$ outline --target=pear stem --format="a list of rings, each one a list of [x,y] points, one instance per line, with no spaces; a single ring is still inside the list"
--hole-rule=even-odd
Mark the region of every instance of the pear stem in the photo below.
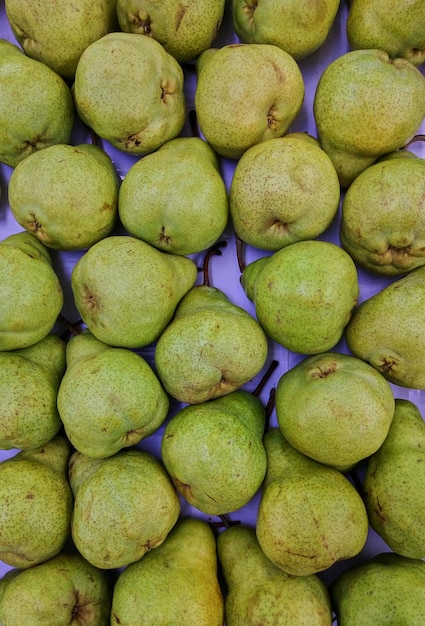
[[[258,397],[271,375],[275,370],[279,364],[278,360],[273,360],[270,364],[260,381],[257,386],[251,394]]]
[[[58,321],[62,322],[65,326],[68,332],[73,336],[79,335],[81,331],[79,330],[78,326],[81,324],[82,320],[80,320],[76,323],[72,323],[68,320],[61,314],[59,314],[58,319]]]
[[[237,234],[235,234],[236,246],[237,259],[240,272],[242,274],[246,266],[246,265],[243,254],[244,244],[243,242]]]
[[[226,247],[227,244],[226,241],[224,241],[217,243],[205,254],[203,265],[202,267],[203,277],[203,286],[211,286],[210,280],[209,269],[209,263],[211,256],[215,255],[217,256],[221,256],[221,248]]]
[[[239,525],[241,523],[239,520],[233,521],[229,519],[227,515],[218,515],[218,516],[221,521],[217,522],[212,522],[211,525],[216,528],[222,528],[220,527],[228,528],[231,526]]]

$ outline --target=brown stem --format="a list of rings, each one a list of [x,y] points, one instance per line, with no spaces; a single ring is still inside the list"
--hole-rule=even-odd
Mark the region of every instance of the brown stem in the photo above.
[[[222,528],[220,527],[228,528],[231,526],[239,525],[241,523],[239,520],[233,521],[228,518],[227,515],[218,515],[218,516],[221,521],[217,522],[211,522],[211,525],[216,528]]]
[[[244,247],[244,243],[236,233],[235,232],[236,248],[237,258],[239,269],[241,273],[242,274],[246,266],[243,253]]]
[[[273,360],[264,374],[257,386],[251,394],[258,397],[271,375],[275,370],[279,364],[279,362],[275,360]]]
[[[68,320],[61,314],[59,314],[58,319],[58,320],[64,324],[68,332],[73,336],[79,335],[81,331],[80,331],[78,327],[81,322],[81,320],[80,320],[76,323],[72,323]]]
[[[406,149],[412,144],[418,141],[425,141],[425,134],[419,134],[417,135],[416,135],[404,145],[402,149]]]
[[[203,286],[210,286],[209,265],[210,258],[214,255],[217,256],[221,256],[221,248],[226,247],[227,244],[225,240],[217,243],[211,248],[208,251],[205,256],[202,268],[203,276]]]

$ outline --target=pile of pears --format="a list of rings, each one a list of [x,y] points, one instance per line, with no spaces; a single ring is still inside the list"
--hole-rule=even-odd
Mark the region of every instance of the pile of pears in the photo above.
[[[366,625],[423,626],[425,619],[425,10],[424,0],[402,0],[393,6],[382,0],[300,2],[296,0],[227,0],[156,3],[152,0],[60,0],[35,6],[21,0],[3,0],[0,9],[0,626],[267,626],[353,626]]]

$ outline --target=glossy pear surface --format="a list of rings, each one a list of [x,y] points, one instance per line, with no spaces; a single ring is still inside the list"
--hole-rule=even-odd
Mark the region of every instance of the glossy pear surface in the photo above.
[[[380,448],[369,458],[363,484],[364,498],[371,525],[393,551],[405,557],[420,559],[425,559],[425,471],[424,467],[425,457],[425,423],[417,406],[410,401],[396,398],[395,414],[388,435]]]
[[[254,303],[258,321],[270,338],[292,351],[303,354],[316,354],[333,348],[341,338],[345,327],[358,300],[359,288],[356,267],[350,256],[334,243],[317,240],[296,242],[277,251],[270,256],[265,256],[253,261],[246,266],[240,279],[249,299]]]
[[[70,145],[66,144],[58,144],[31,154],[13,170],[8,187],[9,204],[16,221],[24,228],[33,233],[48,247],[61,250],[81,250],[89,247],[111,233],[116,221],[118,198],[118,177],[110,157],[100,148],[91,144]]]
[[[265,626],[332,626],[332,614],[329,595],[324,584],[316,575],[302,576],[294,576],[285,572],[272,563],[265,555],[258,542],[254,528],[241,524],[230,527],[219,533],[217,540],[218,557],[221,564],[228,591],[225,600],[225,610],[226,626],[255,626],[259,624]]]
[[[272,139],[253,146],[246,151],[236,164],[230,187],[229,203],[233,226],[237,235],[246,243],[265,250],[276,250],[297,241],[315,238],[330,226],[339,206],[340,194],[339,180],[332,162],[315,139],[302,133],[289,133],[283,137]]]
[[[366,542],[368,531],[368,521],[366,509],[360,495],[349,481],[340,471],[312,460],[296,450],[286,441],[278,428],[272,428],[265,434],[264,439],[268,465],[257,515],[256,534],[261,547],[268,558],[278,567],[291,575],[304,576],[318,573],[327,569],[340,560],[350,559],[360,553]]]
[[[109,32],[116,30],[117,25],[115,0],[79,0],[75,3],[71,4],[65,0],[57,0],[53,3],[40,3],[36,11],[27,3],[21,0],[5,0],[6,15],[16,39],[21,44],[26,55],[45,64],[67,81],[72,82],[78,61],[85,48],[91,43]]]
[[[393,418],[395,405],[392,389],[382,374],[370,365],[351,355],[329,352],[307,357],[283,374],[277,384],[275,402],[278,424],[284,436],[291,445],[304,454],[317,461],[342,470],[353,466],[378,450],[386,438]]]
[[[222,234],[228,222],[228,197],[224,181],[220,174],[217,157],[208,143],[197,137],[180,137],[169,141],[157,150],[134,163],[126,175],[120,187],[119,198],[119,217],[128,233],[143,240],[161,250],[177,254],[193,254],[210,248]]]
[[[193,287],[182,299],[175,312],[174,318],[158,339],[155,351],[155,364],[158,375],[166,391],[176,399],[182,402],[193,404],[220,397],[238,389],[259,373],[265,364],[268,353],[268,340],[257,320],[241,307],[233,304],[222,290],[205,285]]]
[[[262,441],[265,422],[265,409],[258,398],[247,392],[239,390],[225,396],[199,404],[186,406],[175,414],[168,422],[164,431],[161,447],[161,458],[176,488],[189,503],[205,513],[213,515],[220,515],[234,511],[248,503],[258,490],[263,480],[266,469],[266,456]]]
[[[425,346],[424,318],[425,276],[425,267],[419,267],[391,283],[362,302],[354,311],[345,333],[348,346],[353,354],[374,366],[390,382],[403,387],[419,389],[425,389],[425,373],[423,365],[423,350]]]
[[[160,42],[168,53],[172,55],[180,64],[196,59],[204,50],[208,49],[215,39],[223,19],[225,4],[225,0],[217,0],[212,3],[206,3],[202,0],[193,0],[185,5],[178,0],[171,0],[166,3],[159,3],[154,0],[118,0],[116,4],[119,23],[121,30],[151,37]]]
[[[196,264],[188,257],[165,254],[146,243],[131,236],[116,235],[107,237],[94,245],[82,255],[74,267],[71,279],[71,283],[76,306],[89,329],[99,340],[117,347],[138,348],[148,345],[157,339],[173,316],[175,308],[182,297],[195,283],[197,276]]]
[[[282,0],[273,3],[262,0],[232,0],[232,14],[234,29],[240,39],[245,43],[270,44],[276,45],[290,54],[295,60],[300,60],[308,56],[320,48],[327,38],[336,16],[340,4],[340,0],[321,0],[312,4],[304,1],[294,0],[290,1]]]
[[[63,548],[70,534],[70,525],[72,510],[72,493],[67,477],[67,464],[71,448],[67,439],[58,434],[44,446],[27,451],[20,451],[14,456],[0,462],[0,504],[2,512],[2,522],[0,536],[0,559],[13,567],[25,569],[46,561],[60,552]]]
[[[362,624],[384,623],[389,626],[422,626],[425,619],[425,562],[415,559],[409,559],[393,553],[385,552],[374,557],[368,561],[343,573],[334,583],[331,588],[331,597],[338,621],[345,626],[358,626]]]
[[[62,309],[64,298],[62,287],[58,277],[53,267],[50,254],[46,247],[32,234],[25,231],[11,235],[0,241],[0,291],[2,295],[0,302],[0,351],[11,350],[28,347],[38,342],[51,332]]]
[[[178,496],[164,468],[152,454],[138,449],[120,451],[114,455],[105,459],[93,459],[75,451],[70,460],[70,482],[74,497],[74,505],[71,528],[73,541],[81,555],[94,566],[103,569],[113,569],[125,566],[143,557],[146,553],[160,545],[176,522],[180,512],[180,504]],[[86,514],[90,509],[90,517]]]
[[[195,518],[186,517],[179,520],[161,545],[148,553],[140,560],[131,564],[120,574],[114,587],[111,621],[111,626],[129,626],[136,622],[145,626],[167,626],[171,624],[183,624],[187,626],[223,626],[223,598],[217,575],[217,565],[216,542],[213,530],[205,521]]]
[[[199,63],[198,80],[195,95],[195,104],[198,122],[202,133],[208,142],[219,155],[236,160],[251,146],[271,138],[283,136],[300,111],[304,98],[304,81],[299,67],[294,59],[279,47],[268,44],[229,44],[217,49],[210,55],[208,50],[202,54],[207,56],[207,61]]]
[[[124,447],[135,445],[158,429],[166,418],[169,406],[168,397],[151,367],[143,357],[129,349],[110,347],[84,333],[72,338],[68,344],[67,368],[59,388],[57,398],[57,407],[67,435],[74,447],[84,454],[96,458],[110,457]],[[73,343],[84,343],[88,340],[92,345],[89,355],[73,359]]]
[[[403,146],[419,128],[425,116],[425,78],[415,65],[403,58],[391,59],[385,51],[377,49],[349,50],[327,65],[319,79],[314,97],[313,110],[321,146],[333,161],[343,188],[347,188],[357,176],[380,157]]]
[[[183,70],[174,57],[167,53],[161,44],[152,38],[119,31],[109,33],[89,45],[81,55],[76,69],[73,90],[76,110],[81,120],[99,136],[124,153],[143,155],[154,151],[167,141],[178,136],[184,126],[186,111]]]
[[[0,581],[0,622],[6,626],[21,626],[26,623],[35,626],[46,626],[46,624],[54,624],[58,626],[66,626],[70,624],[77,626],[109,626],[112,595],[112,581],[105,572],[91,565],[77,553],[69,553],[65,552],[53,557],[47,561],[24,570],[15,569],[8,572]]]
[[[1,93],[0,116],[0,162],[13,168],[27,156],[34,152],[58,143],[66,143],[70,142],[74,121],[74,105],[70,89],[64,80],[45,64],[29,57],[16,45],[4,39],[0,39],[0,89]],[[24,102],[25,106],[16,106],[16,102]]]
[[[62,424],[57,408],[57,393],[61,378],[65,371],[66,365],[65,353],[67,344],[58,336],[49,334],[38,343],[26,348],[0,352],[0,449],[6,450],[14,448],[23,450],[39,447],[51,440],[59,431]]]

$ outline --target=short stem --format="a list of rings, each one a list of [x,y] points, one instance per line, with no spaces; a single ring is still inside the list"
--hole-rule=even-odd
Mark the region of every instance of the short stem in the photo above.
[[[202,269],[203,273],[203,286],[210,286],[209,265],[210,258],[214,255],[217,256],[221,256],[221,248],[226,247],[227,244],[226,241],[221,241],[223,242],[216,243],[213,247],[209,249],[205,256]]]

